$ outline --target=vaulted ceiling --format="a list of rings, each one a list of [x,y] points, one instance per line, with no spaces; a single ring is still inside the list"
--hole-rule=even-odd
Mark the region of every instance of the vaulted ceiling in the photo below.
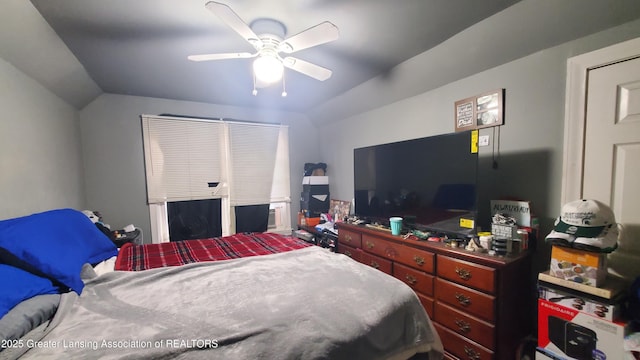
[[[252,60],[242,58],[201,62],[188,61],[187,55],[208,53],[251,52],[255,49],[205,6],[205,0],[31,0],[36,13],[46,21],[37,26],[50,26],[80,65],[60,80],[46,72],[47,62],[55,63],[56,57],[37,47],[53,46],[57,39],[27,38],[21,43],[0,34],[0,54],[44,84],[76,107],[81,108],[101,92],[251,107],[263,107],[305,113],[373,78],[386,76],[399,64],[428,51],[495,14],[521,6],[509,28],[500,28],[499,38],[477,38],[477,49],[469,49],[470,53],[498,42],[524,55],[635,19],[640,18],[640,1],[634,0],[390,0],[220,0],[248,24],[265,17],[285,24],[286,38],[327,20],[339,28],[338,40],[295,52],[292,56],[330,69],[333,75],[323,82],[289,69],[285,70],[287,97],[281,97],[282,83],[259,89],[258,94],[253,96]],[[21,53],[30,45],[33,59],[21,62],[6,49],[14,45]],[[491,53],[493,66],[512,60],[514,52]],[[13,22],[14,30],[26,26],[12,14],[4,14],[0,19]],[[9,0],[16,10],[18,0]],[[533,7],[537,12],[525,13]]]

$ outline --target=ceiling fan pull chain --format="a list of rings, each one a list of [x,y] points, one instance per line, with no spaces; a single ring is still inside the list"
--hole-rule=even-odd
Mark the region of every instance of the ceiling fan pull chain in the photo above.
[[[256,77],[255,72],[252,72],[253,84],[253,86],[252,95],[255,96],[257,95],[256,82]]]
[[[281,97],[285,97],[287,96],[285,80],[285,73],[283,72],[282,76],[282,80],[283,90],[281,95],[283,96]]]

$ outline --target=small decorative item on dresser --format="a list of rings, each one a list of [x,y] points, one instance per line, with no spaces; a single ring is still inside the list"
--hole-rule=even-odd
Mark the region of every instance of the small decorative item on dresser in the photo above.
[[[492,243],[492,249],[499,255],[504,255],[508,254],[512,252],[512,241],[510,238],[500,237],[494,237]]]
[[[478,233],[480,245],[483,249],[488,250],[490,250],[492,245],[493,237],[491,233],[492,232],[480,232],[482,233]]]

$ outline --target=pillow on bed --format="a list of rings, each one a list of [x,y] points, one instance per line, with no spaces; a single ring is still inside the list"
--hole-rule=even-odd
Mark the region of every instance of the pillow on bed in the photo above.
[[[60,302],[61,294],[46,294],[44,295],[38,295],[21,302],[0,319],[0,340],[9,340],[18,339],[48,320],[52,318],[56,311]]]
[[[96,264],[117,254],[117,249],[113,242],[98,229],[88,217],[81,212],[73,209],[58,209],[23,217],[0,221],[0,262],[7,263],[39,275],[45,276],[73,290],[80,294],[84,286],[80,276],[82,267],[85,263]]]
[[[3,289],[0,293],[0,318],[3,318],[10,310],[23,301],[37,295],[48,294],[54,294],[59,293],[59,288],[52,283],[51,280],[37,276],[26,271],[6,264],[0,264],[0,277],[2,280],[2,285]]]

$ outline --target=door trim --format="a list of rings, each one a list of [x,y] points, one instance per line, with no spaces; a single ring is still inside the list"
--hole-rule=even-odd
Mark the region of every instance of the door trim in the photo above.
[[[588,77],[588,72],[592,69],[635,58],[640,56],[640,37],[567,59],[567,72],[565,102],[565,116],[563,162],[563,172],[561,194],[561,200],[562,204],[581,198],[583,193],[583,163],[586,114],[586,104]]]

